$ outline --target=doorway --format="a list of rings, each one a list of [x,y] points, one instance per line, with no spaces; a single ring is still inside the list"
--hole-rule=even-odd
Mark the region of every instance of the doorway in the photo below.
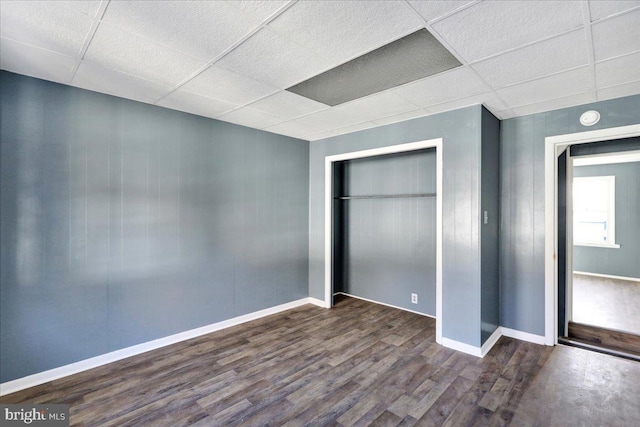
[[[603,350],[640,356],[640,216],[640,137],[634,137],[608,141],[594,142],[570,146],[558,159],[558,332],[561,342],[598,347]]]

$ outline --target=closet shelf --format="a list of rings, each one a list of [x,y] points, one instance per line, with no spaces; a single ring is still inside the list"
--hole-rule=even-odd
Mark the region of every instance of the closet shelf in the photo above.
[[[350,196],[344,196],[334,197],[335,200],[341,200],[364,199],[377,199],[400,198],[417,198],[436,197],[436,193],[423,193],[421,194],[404,194],[382,195],[372,195]]]

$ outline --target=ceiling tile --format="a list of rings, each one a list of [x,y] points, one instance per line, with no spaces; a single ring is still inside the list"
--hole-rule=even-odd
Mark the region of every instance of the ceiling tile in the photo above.
[[[598,90],[597,93],[597,97],[599,101],[628,96],[640,94],[640,80],[634,82],[621,85]]]
[[[347,113],[361,121],[368,121],[411,111],[416,110],[419,106],[390,91],[386,91],[346,103],[334,108],[335,111],[341,113]]]
[[[0,38],[0,69],[43,79],[63,83],[68,83],[71,79],[78,61],[76,59],[46,50],[7,39]]]
[[[497,118],[501,120],[505,120],[511,118],[516,117],[516,114],[510,109],[501,111],[497,112],[494,112],[494,114]]]
[[[324,131],[352,125],[363,121],[358,114],[354,114],[348,111],[338,111],[335,107],[325,110],[324,110],[301,117],[292,121],[302,126],[306,126],[309,130],[309,133],[316,133]]]
[[[167,85],[176,85],[204,65],[203,61],[173,50],[136,35],[126,32],[120,27],[103,23],[99,27],[85,55],[85,59],[103,67],[133,75]]]
[[[239,105],[243,105],[278,91],[279,89],[275,87],[252,79],[219,67],[212,66],[181,87],[187,91]]]
[[[408,84],[393,90],[395,92],[401,96],[419,106],[426,107],[490,91],[490,88],[479,79],[472,70],[466,67],[461,67],[416,82]]]
[[[319,57],[306,50],[299,45],[266,28],[264,28],[220,60],[216,65],[274,86],[284,89],[307,78],[317,74],[334,65],[331,61]]]
[[[594,93],[590,92],[586,93],[582,93],[545,101],[528,105],[513,108],[514,113],[518,116],[533,114],[543,112],[555,110],[563,108],[595,102],[596,98]]]
[[[285,122],[267,128],[264,130],[271,132],[277,133],[304,139],[303,137],[311,133],[315,133],[319,132],[318,127],[308,126],[307,124],[301,123],[297,120],[293,120]]]
[[[573,1],[495,1],[491,2],[480,2],[433,24],[433,28],[467,61],[474,61],[582,26],[582,13],[581,2]]]
[[[372,121],[378,125],[385,125],[402,121],[404,121],[419,117],[421,117],[431,114],[427,111],[422,109],[411,111],[403,113],[381,118]]]
[[[462,1],[449,0],[443,1],[445,0],[426,1],[422,0],[418,1],[414,0],[408,0],[409,3],[426,21],[430,22],[442,17],[447,14],[453,12],[453,11],[473,2],[468,0]]]
[[[268,25],[287,37],[325,57],[339,63],[368,52],[410,33],[423,26],[423,23],[404,2],[374,1],[341,1],[338,8],[336,3],[324,1],[299,1]]]
[[[458,109],[473,105],[482,104],[488,109],[493,112],[504,110],[508,108],[507,104],[502,100],[493,92],[489,92],[483,94],[477,95],[448,102],[428,107],[428,111],[432,113],[436,113]]]
[[[327,105],[315,101],[287,91],[281,91],[277,93],[250,104],[250,108],[274,114],[284,118],[291,119],[329,108]]]
[[[230,3],[262,22],[263,21],[270,17],[288,3],[288,1],[266,0],[236,0],[228,2]]]
[[[56,0],[55,2],[56,4],[66,8],[89,16],[94,19],[99,9],[102,2],[101,0]]]
[[[578,69],[569,71],[501,89],[496,91],[499,96],[511,107],[526,105],[544,101],[546,99],[552,99],[575,94],[583,93],[592,90],[593,81],[591,72],[588,66]]]
[[[1,5],[0,22],[0,35],[4,37],[70,56],[75,56],[79,54],[93,21],[91,17],[64,7],[54,1],[39,2],[33,1],[3,1]]]
[[[631,12],[617,17],[594,23],[592,26],[592,30],[595,58],[597,62],[606,59],[637,51],[640,51],[640,8]]]
[[[157,105],[198,115],[213,118],[215,118],[237,107],[232,104],[191,93],[179,89],[169,95],[158,102]]]
[[[492,88],[499,88],[545,76],[551,74],[589,64],[589,60],[585,33],[583,29],[575,31],[521,48],[471,65]]]
[[[271,114],[256,110],[246,107],[245,107],[229,112],[217,118],[220,120],[230,122],[249,127],[261,129],[283,122],[283,118]]]
[[[308,139],[312,141],[317,140],[328,138],[335,136],[340,135],[351,133],[379,126],[372,122],[366,122],[339,128],[330,130],[307,136]]]
[[[137,77],[111,70],[92,64],[86,62],[82,62],[75,75],[71,84],[75,86],[120,97],[150,103],[158,99],[163,95],[169,92],[171,87],[141,79]]]
[[[596,86],[598,89],[622,84],[640,80],[640,51],[632,54],[616,58],[596,64]]]
[[[628,1],[617,0],[615,1],[597,1],[591,0],[589,4],[590,13],[592,22],[630,9],[636,7],[640,7],[640,0]]]
[[[116,23],[131,33],[137,34],[172,48],[205,60],[212,59],[234,44],[259,25],[259,21],[249,16],[228,3],[220,1],[113,1],[109,5],[104,17],[105,22]]]

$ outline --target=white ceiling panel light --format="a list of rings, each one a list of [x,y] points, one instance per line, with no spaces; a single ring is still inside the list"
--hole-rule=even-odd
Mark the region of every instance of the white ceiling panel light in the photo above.
[[[595,58],[598,61],[622,55],[640,50],[640,9],[636,9],[632,11],[619,16],[597,22],[592,25],[592,29]]]
[[[458,67],[462,64],[435,38],[425,28],[401,38],[334,68],[288,88],[287,90],[317,101],[333,106],[357,99],[454,68]]]
[[[237,107],[236,105],[217,100],[180,90],[176,90],[156,104],[169,108],[187,112],[205,117],[216,118],[229,111]]]
[[[490,88],[481,80],[477,77],[473,71],[465,67],[451,70],[392,90],[397,94],[419,106],[426,107],[447,102],[490,91]]]
[[[336,63],[340,63],[368,52],[414,31],[422,26],[422,22],[404,2],[374,1],[359,1],[348,0],[340,2],[340,6],[336,8],[336,3],[323,1],[306,1],[298,2],[268,25],[275,30],[323,57],[329,58]]]
[[[150,103],[154,101],[170,91],[170,87],[156,83],[133,76],[101,67],[85,61],[80,64],[71,84],[75,86],[116,96]]]
[[[334,65],[332,61],[320,57],[308,50],[265,27],[221,59],[216,65],[265,83],[284,89],[294,84],[320,72]]]
[[[192,79],[182,86],[182,89],[205,96],[239,105],[243,105],[279,91],[277,87],[260,82],[250,78],[216,66],[212,66]]]
[[[204,60],[210,60],[227,49],[261,23],[227,2],[219,1],[112,1],[105,12],[104,21],[110,23],[116,23],[128,31],[137,34],[161,44]]]
[[[0,68],[9,71],[51,81],[62,83],[69,83],[77,66],[78,60],[74,58],[4,38],[0,38]]]
[[[103,22],[98,29],[85,55],[85,59],[103,67],[119,71],[163,84],[173,86],[179,83],[204,65],[204,61],[195,58],[136,35],[127,32],[121,27]]]
[[[499,88],[514,84],[531,80],[551,74],[589,64],[587,40],[584,29],[580,29],[552,38],[503,54],[471,65],[492,88]],[[535,57],[534,63],[530,60]]]
[[[79,54],[93,21],[92,17],[65,7],[61,4],[54,1],[39,2],[33,1],[3,1],[0,5],[0,36],[73,57]]]
[[[433,28],[467,61],[476,61],[530,43],[583,26],[582,7],[579,1],[494,1],[492,2],[480,2],[433,24]]]

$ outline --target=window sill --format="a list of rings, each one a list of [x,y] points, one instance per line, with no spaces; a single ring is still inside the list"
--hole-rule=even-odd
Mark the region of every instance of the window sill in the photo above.
[[[574,243],[574,246],[596,247],[603,248],[620,248],[620,244],[606,244],[586,243]]]

